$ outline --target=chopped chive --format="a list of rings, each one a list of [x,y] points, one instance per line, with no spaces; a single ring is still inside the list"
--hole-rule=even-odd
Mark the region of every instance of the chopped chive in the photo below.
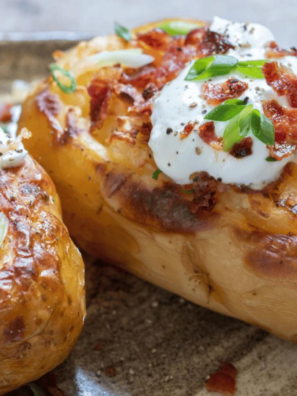
[[[278,160],[275,158],[271,157],[267,157],[266,160],[268,162],[275,162]]]
[[[129,29],[123,26],[116,22],[115,21],[114,27],[116,35],[120,37],[126,41],[126,42],[130,42],[132,38],[132,35]]]
[[[49,68],[52,76],[54,80],[57,84],[61,90],[67,94],[69,94],[73,93],[76,89],[76,82],[74,76],[72,72],[64,69],[59,66],[56,64],[51,64]],[[64,76],[67,77],[70,81],[70,85],[66,85],[62,83],[56,75],[55,72],[58,71]]]
[[[152,174],[152,178],[156,180],[158,179],[158,176],[163,172],[159,169],[155,169],[157,170]]]

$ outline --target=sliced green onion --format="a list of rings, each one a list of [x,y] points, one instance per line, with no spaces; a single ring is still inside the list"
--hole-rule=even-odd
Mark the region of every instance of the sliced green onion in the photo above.
[[[61,90],[67,94],[69,94],[73,93],[76,89],[76,82],[74,76],[72,72],[64,69],[59,66],[56,64],[51,64],[50,67],[50,71],[53,78]],[[54,72],[59,71],[63,76],[67,77],[70,81],[70,85],[68,86],[62,83],[58,78]]]
[[[156,180],[158,179],[158,176],[163,172],[159,169],[155,169],[157,170],[152,174],[152,178]]]
[[[7,127],[4,123],[0,123],[0,127],[3,131],[5,133],[9,135],[10,135],[9,131],[8,131]]]
[[[193,23],[191,22],[181,21],[175,20],[177,21],[172,21],[164,22],[158,26],[161,29],[167,33],[172,36],[179,35],[186,35],[191,31],[200,27],[204,25],[202,24]]]
[[[274,126],[270,119],[269,119],[262,113],[258,110],[254,109],[252,113],[251,122],[251,128],[254,135],[257,138],[265,144],[268,145],[272,145],[275,143],[275,139]]]
[[[190,81],[196,81],[209,78],[216,76],[226,75],[235,70],[249,77],[259,79],[263,79],[264,77],[262,70],[264,64],[268,62],[267,60],[260,60],[240,61],[232,56],[222,55],[217,55],[196,60],[189,71],[188,75],[186,76],[185,80]]]
[[[132,35],[129,29],[123,26],[116,22],[115,21],[114,27],[116,35],[117,35],[123,39],[127,42],[131,41],[132,37]]]
[[[246,105],[244,101],[236,99],[232,99],[224,102],[220,105],[216,107],[205,116],[204,119],[208,120],[219,121],[227,121],[231,119],[245,109]]]
[[[0,247],[1,249],[4,240],[7,234],[8,229],[8,225],[9,223],[7,217],[3,214],[5,213],[0,213]]]
[[[249,77],[252,77],[258,79],[263,79],[265,78],[263,74],[262,69],[265,63],[267,63],[267,60],[252,60],[248,61],[239,61],[237,67],[237,71]]]
[[[267,157],[266,160],[268,162],[275,162],[278,160],[275,158],[271,157]]]
[[[35,396],[46,396],[45,392],[44,392],[40,386],[34,383],[29,383],[27,386],[31,389],[34,395]]]
[[[238,62],[238,60],[232,56],[218,55],[199,59],[195,61],[185,79],[185,80],[190,81],[196,81],[210,78],[215,76],[219,76],[229,74],[233,70],[234,70]]]
[[[253,105],[248,105],[245,109],[230,121],[227,126],[224,132],[223,139],[223,143],[224,151],[230,151],[234,145],[239,142],[248,134],[251,127],[251,116],[253,109]]]

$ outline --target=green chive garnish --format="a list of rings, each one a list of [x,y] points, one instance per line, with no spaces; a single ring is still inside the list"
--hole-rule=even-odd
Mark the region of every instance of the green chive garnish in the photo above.
[[[54,80],[62,91],[67,94],[69,94],[73,93],[76,89],[76,82],[74,76],[72,72],[64,69],[59,66],[56,64],[51,64],[49,68],[52,76]],[[57,70],[59,72],[70,80],[70,85],[66,85],[62,83],[56,75]]]
[[[208,120],[219,121],[227,121],[231,119],[245,109],[246,105],[244,101],[243,100],[235,99],[231,99],[224,102],[220,105],[216,107],[205,116],[204,119]]]
[[[163,172],[159,169],[155,169],[157,170],[152,174],[152,178],[156,180],[158,179],[158,176]]]
[[[191,31],[198,28],[204,25],[195,23],[183,21],[168,21],[170,22],[165,22],[159,25],[158,27],[167,33],[172,36],[179,35],[186,35]]]
[[[268,162],[275,162],[278,160],[275,158],[271,157],[267,157],[266,160]]]
[[[250,130],[251,120],[251,114],[253,109],[253,105],[247,105],[243,111],[236,116],[228,123],[224,132],[223,138],[223,142],[224,150],[227,151],[231,150],[234,145],[242,140],[248,134]]]
[[[260,60],[240,61],[233,56],[223,55],[217,55],[199,59],[195,61],[188,73],[185,80],[190,81],[197,81],[210,78],[216,76],[226,75],[230,73],[235,70],[249,77],[259,79],[263,79],[264,77],[262,70],[263,65],[269,61],[265,60]]]
[[[115,21],[114,27],[116,35],[117,35],[123,39],[127,42],[131,41],[132,37],[132,35],[129,29],[123,26],[116,22]]]
[[[251,128],[254,135],[257,138],[265,144],[268,145],[273,145],[275,142],[274,126],[270,119],[269,119],[262,113],[258,110],[254,109],[252,113],[251,122]]]

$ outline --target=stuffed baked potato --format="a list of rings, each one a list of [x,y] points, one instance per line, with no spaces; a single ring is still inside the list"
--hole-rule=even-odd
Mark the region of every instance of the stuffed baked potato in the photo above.
[[[151,120],[152,104],[167,82],[175,79],[188,62],[193,59],[225,53],[233,46],[220,34],[211,34],[205,23],[192,21],[197,26],[186,35],[165,33],[169,20],[143,26],[133,31],[132,40],[114,35],[96,38],[89,42],[83,42],[66,53],[56,52],[54,57],[64,76],[60,75],[60,85],[51,77],[41,83],[25,101],[19,127],[27,126],[34,136],[26,142],[26,148],[47,170],[55,182],[63,205],[65,223],[81,248],[107,261],[121,266],[138,276],[212,310],[246,321],[291,341],[297,341],[297,315],[295,307],[297,302],[297,165],[289,160],[280,176],[260,189],[223,182],[202,171],[193,176],[191,193],[163,172],[157,176],[153,153],[148,144],[152,127]],[[125,60],[110,60],[104,51],[119,51],[136,48],[153,58],[150,65],[134,66]],[[78,87],[71,93],[60,90],[67,82],[65,70],[72,72]],[[275,57],[282,56],[280,48],[270,45]],[[100,64],[95,66],[93,60],[101,53]],[[154,29],[161,25],[164,30]]]
[[[84,279],[84,269],[81,255],[70,239],[68,232],[62,221],[60,203],[53,182],[41,167],[28,155],[13,167],[13,152],[5,150],[3,143],[3,133],[0,128],[1,143],[0,148],[1,155],[0,186],[0,327],[0,395],[4,394],[42,376],[62,362],[68,355],[81,331],[85,314]],[[19,142],[15,147],[13,142],[8,150],[18,150],[16,155],[23,156]],[[5,161],[12,161],[4,169]]]

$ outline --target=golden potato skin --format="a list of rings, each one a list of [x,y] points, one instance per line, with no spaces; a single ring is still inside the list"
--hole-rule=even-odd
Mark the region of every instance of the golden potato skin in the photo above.
[[[0,209],[9,220],[8,232],[0,251],[0,395],[4,394],[40,377],[61,363],[69,354],[82,329],[85,313],[84,278],[84,268],[81,255],[70,239],[68,232],[61,218],[60,202],[52,181],[42,168],[28,155],[22,166],[0,171]]]
[[[145,138],[140,136],[133,145],[119,139],[110,139],[110,129],[115,126],[115,118],[126,111],[125,105],[114,99],[103,127],[93,134],[89,133],[89,98],[85,90],[92,77],[87,74],[78,77],[78,86],[75,93],[67,96],[59,90],[51,78],[40,84],[25,101],[19,127],[28,126],[34,137],[27,142],[26,147],[50,174],[55,182],[63,205],[65,221],[78,244],[87,251],[105,260],[116,264],[151,282],[212,310],[240,319],[263,328],[283,338],[296,342],[297,326],[297,221],[295,212],[297,191],[297,166],[292,163],[287,166],[278,181],[259,192],[218,184],[216,195],[216,206],[210,213],[200,212],[194,213],[190,210],[192,197],[183,193],[181,189],[162,173],[156,181],[151,176],[156,168]],[[63,67],[72,69],[80,59],[99,51],[126,48],[130,45],[115,36],[97,38],[88,43],[82,43],[65,54],[57,63]],[[142,32],[156,26],[151,24],[134,31]],[[69,123],[70,114],[75,118]]]

